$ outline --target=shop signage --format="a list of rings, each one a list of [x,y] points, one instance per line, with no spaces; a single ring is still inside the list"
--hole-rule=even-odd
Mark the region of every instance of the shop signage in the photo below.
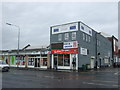
[[[91,36],[92,36],[92,29],[82,23],[80,23],[80,30],[85,33]]]
[[[52,27],[52,34],[64,33],[65,32],[77,31],[78,29],[78,23],[77,22],[73,23],[67,24],[55,26]]]
[[[78,48],[78,42],[76,41],[72,41],[74,42],[64,42],[63,47],[64,49],[73,48]]]
[[[87,49],[86,48],[82,48],[81,46],[81,54],[83,55],[87,55]]]
[[[52,54],[67,54],[74,53],[78,53],[78,48],[73,48],[75,49],[54,49],[52,50]]]

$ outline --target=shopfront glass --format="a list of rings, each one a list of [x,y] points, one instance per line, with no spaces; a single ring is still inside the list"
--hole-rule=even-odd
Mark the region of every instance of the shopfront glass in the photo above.
[[[43,66],[47,66],[47,58],[43,58]]]
[[[28,65],[33,66],[34,66],[34,58],[29,58],[28,61]]]
[[[65,54],[64,57],[64,66],[70,66],[70,55],[69,54]]]
[[[70,66],[70,54],[59,54],[57,55],[58,57],[58,66]],[[54,57],[56,56],[55,54]]]
[[[59,54],[58,57],[58,66],[63,66],[63,54]]]

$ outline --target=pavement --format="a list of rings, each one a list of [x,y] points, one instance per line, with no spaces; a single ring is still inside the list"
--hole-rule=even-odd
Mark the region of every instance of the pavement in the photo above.
[[[2,75],[2,87],[5,88],[120,88],[120,68],[107,68],[96,70],[92,70],[84,72],[66,71],[61,71],[42,70],[24,69],[18,68],[20,69],[15,68],[11,68],[10,72],[3,72]]]

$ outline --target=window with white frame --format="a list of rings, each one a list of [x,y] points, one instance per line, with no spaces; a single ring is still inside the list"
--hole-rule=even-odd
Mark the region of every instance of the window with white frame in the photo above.
[[[97,40],[97,47],[99,44],[99,42],[98,44],[99,40]]]
[[[62,41],[62,34],[59,34],[58,37],[58,41]]]
[[[85,33],[83,33],[83,42],[85,39]]]
[[[86,33],[86,43],[88,40],[87,34]]]
[[[69,33],[65,33],[64,39],[67,40],[69,40]]]
[[[89,43],[91,38],[90,36],[89,36],[88,35]]]
[[[72,32],[72,40],[76,40],[76,32]]]
[[[99,47],[100,45],[100,40],[99,42]]]

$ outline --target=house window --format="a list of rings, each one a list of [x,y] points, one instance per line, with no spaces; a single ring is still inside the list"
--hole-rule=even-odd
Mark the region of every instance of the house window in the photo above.
[[[75,29],[76,29],[76,26],[70,26],[70,30]]]
[[[59,29],[54,29],[54,32],[59,32]]]
[[[89,36],[88,35],[89,41],[90,42],[91,37]]]
[[[86,36],[86,43],[88,41],[87,34]]]
[[[69,40],[69,33],[65,33],[65,38],[64,36],[65,40]]]
[[[84,30],[84,28],[85,27],[81,26],[81,29]]]
[[[99,46],[99,40],[97,40],[97,46]]]
[[[99,42],[99,47],[100,45],[100,40]]]
[[[76,32],[72,32],[72,40],[76,40]]]
[[[83,42],[85,39],[85,34],[83,32]]]
[[[58,41],[62,41],[62,34],[59,34],[58,37]]]

